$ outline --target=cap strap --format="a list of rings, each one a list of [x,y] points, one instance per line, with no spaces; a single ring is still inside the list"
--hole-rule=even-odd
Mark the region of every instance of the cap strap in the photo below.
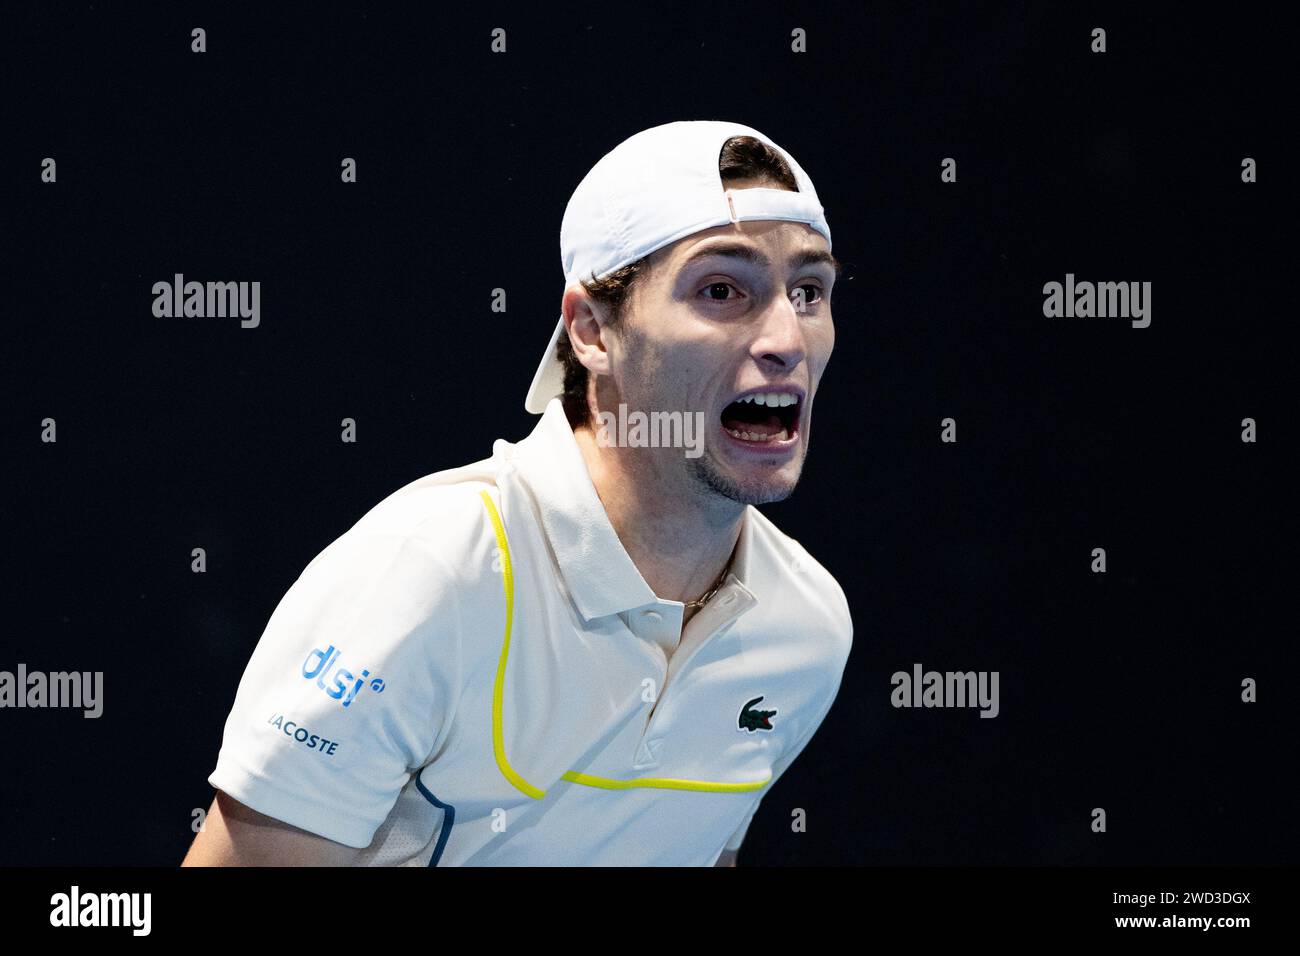
[[[829,240],[829,230],[824,221],[824,210],[821,204],[805,194],[779,189],[756,187],[752,188],[725,191],[731,222],[768,219],[802,222],[812,225]]]

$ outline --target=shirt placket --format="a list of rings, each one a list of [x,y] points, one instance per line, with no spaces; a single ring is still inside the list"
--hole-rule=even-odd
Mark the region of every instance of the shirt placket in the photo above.
[[[663,738],[660,732],[668,711],[668,704],[678,677],[686,671],[701,648],[736,620],[755,603],[755,597],[733,576],[729,576],[727,582],[692,619],[681,634],[681,641],[669,659],[667,670],[638,738],[634,761],[636,768],[650,767],[658,764]],[[639,638],[652,640],[665,629],[679,628],[683,609],[680,604],[670,605],[661,603],[631,612],[638,625],[631,628]],[[667,615],[668,610],[674,612],[676,624]],[[658,621],[650,615],[659,615]]]

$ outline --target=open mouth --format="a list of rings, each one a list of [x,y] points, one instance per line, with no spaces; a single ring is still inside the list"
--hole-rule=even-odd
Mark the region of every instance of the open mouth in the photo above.
[[[725,407],[721,415],[721,423],[724,430],[738,440],[761,445],[787,443],[797,435],[797,427],[803,397],[796,391],[769,391],[745,394]]]

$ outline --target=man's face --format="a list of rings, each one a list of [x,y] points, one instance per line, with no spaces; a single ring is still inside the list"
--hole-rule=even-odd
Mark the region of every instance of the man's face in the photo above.
[[[638,459],[671,488],[698,492],[701,488],[741,503],[757,504],[786,498],[798,482],[809,442],[813,398],[835,342],[829,297],[837,274],[825,238],[806,224],[765,220],[729,224],[696,233],[650,255],[650,271],[634,284],[623,320],[608,338],[612,373],[600,379],[602,408],[616,411],[619,400],[630,410],[702,412],[705,426],[704,449],[698,457],[686,457],[680,449],[637,449],[648,456]]]

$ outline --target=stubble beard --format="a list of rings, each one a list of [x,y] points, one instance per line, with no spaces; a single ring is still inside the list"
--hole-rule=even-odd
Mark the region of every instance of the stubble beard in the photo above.
[[[704,454],[696,458],[687,459],[692,478],[715,494],[745,505],[757,505],[784,500],[792,494],[798,482],[806,452],[806,446],[800,446],[800,472],[791,480],[760,480],[740,481],[720,469],[707,448]]]

